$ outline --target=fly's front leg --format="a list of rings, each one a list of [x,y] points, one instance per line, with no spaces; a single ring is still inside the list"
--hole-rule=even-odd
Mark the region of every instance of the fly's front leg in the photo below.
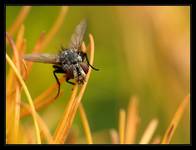
[[[97,71],[100,70],[95,68],[89,63],[89,61],[86,53],[83,53],[84,56],[86,60],[88,65],[93,69]]]

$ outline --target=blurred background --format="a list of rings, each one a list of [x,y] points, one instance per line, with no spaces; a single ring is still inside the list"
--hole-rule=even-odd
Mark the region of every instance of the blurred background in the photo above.
[[[42,52],[48,53],[58,53],[62,44],[65,48],[68,44],[72,33],[77,24],[85,17],[88,22],[88,28],[85,40],[88,44],[88,34],[92,32],[95,42],[95,51],[94,66],[101,70],[97,72],[93,70],[84,96],[82,102],[86,111],[90,126],[97,143],[108,143],[103,138],[111,128],[118,129],[118,116],[120,107],[126,109],[131,96],[137,96],[139,103],[139,114],[141,118],[136,139],[136,143],[140,138],[149,122],[153,118],[158,118],[159,122],[155,135],[163,136],[177,108],[186,95],[190,93],[190,6],[155,6],[151,7],[147,6],[70,6],[64,20],[63,25],[53,39]],[[58,15],[60,10],[60,6],[33,6],[24,22],[25,30],[25,36],[27,43],[27,52],[30,54],[37,39],[43,31],[48,32]],[[53,69],[51,65],[38,63],[34,63],[30,76],[26,82],[31,94],[34,99],[37,96],[56,81],[52,73]],[[51,105],[39,112],[53,133],[63,112],[72,87],[65,83],[61,87],[65,94]],[[190,118],[188,109],[187,109],[174,134],[171,143],[190,143]],[[10,27],[16,18],[21,8],[20,6],[6,6],[6,31]],[[78,113],[73,123],[73,128],[83,140],[83,134],[81,123]],[[23,120],[26,124],[32,124],[31,117]],[[11,55],[12,51],[9,47],[6,52]]]

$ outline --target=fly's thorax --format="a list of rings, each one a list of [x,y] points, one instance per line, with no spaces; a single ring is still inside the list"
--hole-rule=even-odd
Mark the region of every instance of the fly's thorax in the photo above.
[[[68,50],[61,51],[59,55],[59,60],[63,66],[63,64],[66,64],[71,65],[72,64],[76,64],[82,62],[82,58],[78,53],[78,52],[73,49],[66,49]]]

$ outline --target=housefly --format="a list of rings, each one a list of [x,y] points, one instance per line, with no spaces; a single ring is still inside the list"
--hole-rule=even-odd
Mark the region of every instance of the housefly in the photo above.
[[[58,85],[58,92],[56,96],[57,97],[58,97],[60,90],[60,83],[56,74],[59,73],[65,74],[66,83],[67,82],[73,85],[76,83],[70,81],[70,79],[75,79],[75,81],[79,84],[83,84],[85,81],[86,74],[88,73],[89,67],[89,66],[93,69],[97,71],[99,70],[95,68],[90,64],[86,53],[81,50],[81,46],[87,26],[87,24],[86,20],[82,20],[79,25],[77,25],[73,34],[72,34],[70,42],[68,48],[61,47],[61,49],[58,54],[48,54],[44,53],[38,54],[28,54],[24,56],[25,61],[30,61],[44,63],[53,64],[53,68],[54,68],[53,74],[55,78]]]

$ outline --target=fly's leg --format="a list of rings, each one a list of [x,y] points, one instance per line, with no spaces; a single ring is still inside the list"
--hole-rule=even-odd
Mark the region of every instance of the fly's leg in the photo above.
[[[54,69],[53,74],[55,78],[58,85],[58,92],[56,96],[55,95],[55,99],[59,96],[60,90],[60,83],[58,78],[56,74],[57,73],[64,73],[64,72],[61,67],[54,65],[53,64],[53,68],[55,68],[55,71]]]
[[[74,77],[73,72],[72,68],[71,68],[66,64],[64,64],[63,67],[63,69],[66,74],[66,82],[70,84],[74,85],[76,84],[68,80],[75,78]]]
[[[88,65],[93,69],[97,71],[100,70],[95,68],[89,63],[89,61],[86,53],[84,53],[84,56],[86,60]]]
[[[56,69],[61,70],[63,71],[64,70],[60,67],[62,66],[54,65],[53,66],[53,67],[56,71]]]
[[[70,84],[75,85],[75,83],[70,81],[69,82],[70,78],[68,77],[66,77],[66,82]]]

